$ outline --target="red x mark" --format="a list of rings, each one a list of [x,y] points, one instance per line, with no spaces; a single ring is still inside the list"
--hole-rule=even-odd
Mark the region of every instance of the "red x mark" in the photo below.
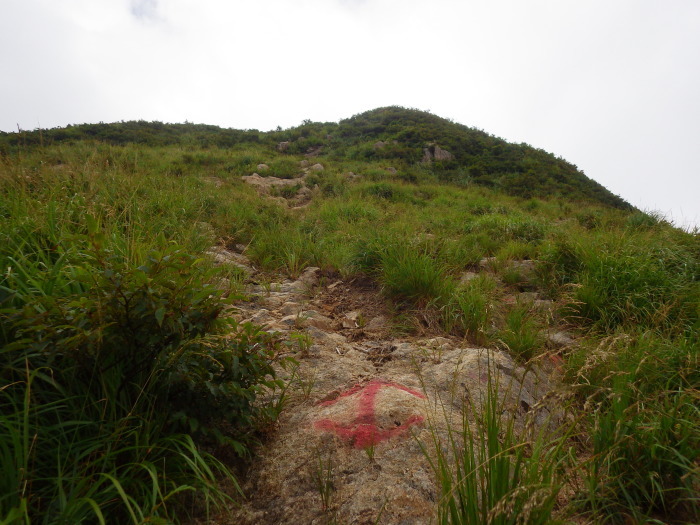
[[[375,411],[375,398],[380,389],[384,387],[390,387],[398,389],[420,398],[425,399],[423,394],[399,384],[382,380],[376,379],[371,381],[364,386],[356,385],[332,400],[320,403],[320,406],[328,406],[334,404],[340,399],[354,395],[359,393],[359,403],[357,415],[354,421],[347,425],[343,425],[328,419],[318,420],[315,424],[316,428],[334,433],[350,442],[356,448],[361,449],[370,447],[404,432],[412,425],[422,422],[424,418],[419,415],[410,416],[404,423],[388,430],[378,429]]]

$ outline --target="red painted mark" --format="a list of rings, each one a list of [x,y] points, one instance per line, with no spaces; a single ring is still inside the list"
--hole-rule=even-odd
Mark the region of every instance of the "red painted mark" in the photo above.
[[[399,384],[382,380],[373,380],[365,385],[356,385],[340,395],[335,399],[320,403],[320,406],[328,406],[334,404],[340,399],[358,394],[359,399],[357,415],[353,422],[347,425],[343,425],[328,419],[318,420],[314,426],[318,429],[334,433],[348,441],[356,448],[361,449],[369,447],[405,432],[411,426],[421,422],[425,419],[419,415],[414,415],[408,418],[403,424],[387,430],[381,429],[377,426],[375,407],[375,398],[380,389],[384,387],[390,387],[399,389],[420,398],[425,399],[423,394]]]

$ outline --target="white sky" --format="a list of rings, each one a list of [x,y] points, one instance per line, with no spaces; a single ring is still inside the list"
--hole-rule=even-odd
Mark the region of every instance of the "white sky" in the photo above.
[[[642,209],[661,211],[682,225],[700,225],[700,171],[697,166],[700,141],[700,0],[0,0],[0,130],[47,128],[75,123],[140,119],[214,124],[226,127],[267,130],[298,125],[302,120],[335,121],[381,106],[398,105],[422,109],[515,142],[526,142],[569,160],[606,187]]]

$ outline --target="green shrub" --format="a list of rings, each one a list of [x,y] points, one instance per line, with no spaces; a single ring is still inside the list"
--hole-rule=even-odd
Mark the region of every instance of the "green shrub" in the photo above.
[[[626,220],[626,227],[635,230],[648,230],[666,223],[661,213],[657,212],[643,213],[645,212],[636,212],[629,215]]]
[[[495,287],[495,282],[488,276],[479,276],[465,284],[458,286],[451,295],[446,298],[441,306],[441,319],[443,326],[447,332],[455,332],[469,335],[478,343],[484,343],[487,338],[486,332],[492,317],[494,308],[491,295]]]
[[[214,410],[218,407],[228,410],[226,417],[237,434],[223,439],[243,454],[252,422],[264,410],[254,401],[260,389],[277,387],[271,365],[273,346],[250,327],[229,338],[211,337],[224,304],[196,259],[172,244],[151,253],[138,269],[103,244],[93,221],[89,240],[76,237],[71,263],[49,268],[81,283],[71,290],[62,287],[55,296],[27,285],[42,278],[39,267],[17,269],[20,277],[5,283],[6,296],[0,315],[7,340],[1,351],[2,367],[0,454],[1,517],[20,516],[30,521],[50,520],[68,522],[108,519],[136,523],[159,517],[175,520],[187,515],[178,493],[197,491],[208,504],[222,504],[227,498],[215,479],[221,474],[236,483],[228,469],[210,455],[203,452],[185,431],[210,437],[223,437]],[[25,280],[22,296],[7,286]],[[216,347],[207,356],[200,350],[215,343]]]

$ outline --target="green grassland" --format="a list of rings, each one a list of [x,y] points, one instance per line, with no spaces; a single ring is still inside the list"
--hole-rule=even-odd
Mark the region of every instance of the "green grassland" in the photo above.
[[[700,236],[673,227],[660,217],[636,210],[562,159],[527,145],[516,145],[426,113],[386,107],[337,123],[311,123],[272,132],[225,130],[211,126],[136,122],[91,125],[0,135],[0,523],[175,522],[202,515],[235,496],[234,456],[246,458],[251,446],[278,413],[279,404],[258,401],[283,388],[272,368],[280,342],[250,325],[238,325],[221,314],[241,294],[240,275],[227,273],[228,289],[213,286],[223,275],[202,254],[210,245],[248,245],[246,253],[263,272],[294,275],[310,264],[341,276],[370,278],[395,307],[395,331],[410,334],[428,327],[486,346],[506,348],[523,362],[542,354],[547,330],[567,328],[580,342],[563,356],[577,430],[553,449],[568,458],[566,483],[575,494],[558,513],[600,523],[696,523],[700,521]],[[305,177],[313,198],[308,206],[294,209],[260,196],[240,179],[265,162],[271,169],[263,174],[293,179],[310,151],[325,168]],[[453,154],[452,160],[422,162],[426,145],[435,144]],[[533,290],[554,306],[545,311],[526,301],[508,299]],[[548,499],[539,519],[546,524],[554,500]],[[469,281],[461,278],[481,265],[488,268]],[[521,261],[534,261],[531,271],[522,270]]]

